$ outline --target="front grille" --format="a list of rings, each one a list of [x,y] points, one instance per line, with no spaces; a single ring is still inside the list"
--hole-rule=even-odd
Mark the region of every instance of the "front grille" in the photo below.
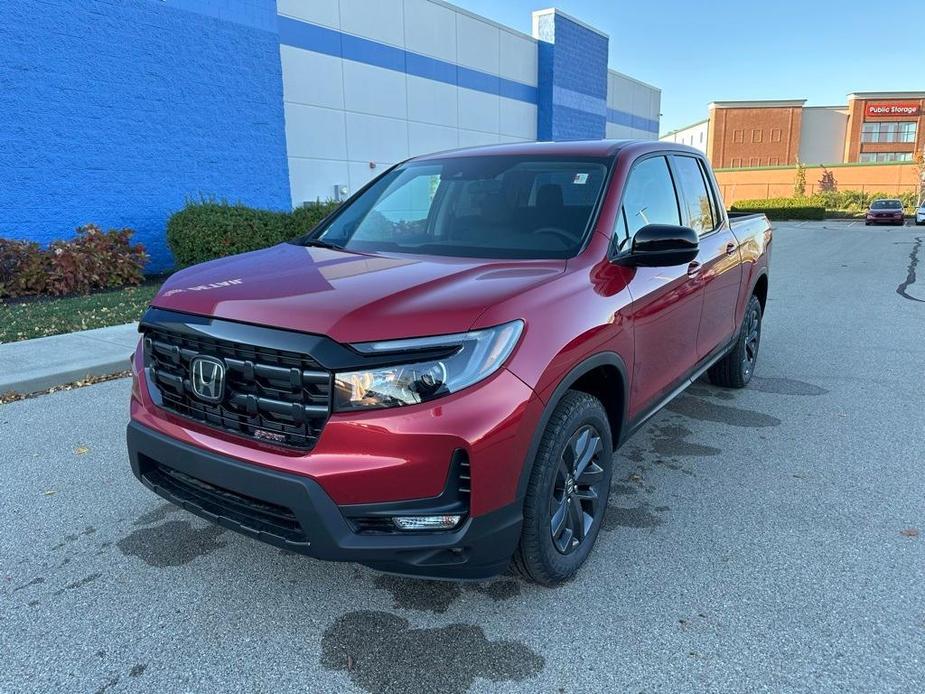
[[[143,477],[149,482],[180,502],[187,502],[210,515],[225,518],[253,532],[269,534],[290,542],[306,542],[306,537],[298,520],[290,509],[240,494],[208,483],[157,463],[145,458]]]
[[[145,363],[150,383],[157,389],[163,408],[180,416],[236,434],[271,444],[305,450],[314,446],[330,413],[331,375],[308,355],[256,346],[175,331],[156,326],[144,326]],[[190,361],[197,356],[209,356],[221,360],[225,366],[225,386],[222,401],[208,404],[192,392]]]

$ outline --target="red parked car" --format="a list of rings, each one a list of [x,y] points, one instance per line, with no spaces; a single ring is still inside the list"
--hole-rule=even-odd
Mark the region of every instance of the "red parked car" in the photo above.
[[[904,226],[904,213],[902,203],[899,199],[879,199],[872,202],[866,213],[865,220],[865,225],[878,224],[886,223],[896,225]]]
[[[147,487],[193,513],[260,540],[318,558],[359,562],[381,570],[433,577],[484,578],[504,571],[511,562],[529,579],[551,585],[571,578],[591,551],[605,515],[617,447],[704,371],[718,385],[742,388],[753,375],[767,295],[771,231],[764,215],[727,215],[709,165],[697,149],[662,142],[597,141],[503,145],[419,157],[395,166],[361,190],[312,231],[288,244],[193,266],[170,277],[143,318],[136,354],[128,442],[133,471]]]

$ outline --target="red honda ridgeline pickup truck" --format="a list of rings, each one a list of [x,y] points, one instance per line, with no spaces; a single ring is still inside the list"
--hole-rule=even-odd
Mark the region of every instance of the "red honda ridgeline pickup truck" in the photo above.
[[[747,385],[755,365],[767,292],[771,231],[764,215],[727,215],[709,165],[698,150],[659,142],[597,141],[503,145],[416,157],[384,172],[303,237],[278,246],[193,266],[171,276],[142,319],[134,366],[128,445],[133,473],[151,490],[193,513],[257,539],[317,558],[358,562],[385,571],[431,577],[482,579],[514,566],[527,578],[549,585],[570,579],[588,557],[605,516],[616,448],[653,414],[705,371],[716,385],[737,388]]]

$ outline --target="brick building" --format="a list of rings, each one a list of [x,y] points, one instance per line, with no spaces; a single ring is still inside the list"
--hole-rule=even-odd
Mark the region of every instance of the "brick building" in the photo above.
[[[748,101],[724,101],[710,103],[708,119],[664,135],[660,139],[696,146],[706,153],[716,168],[747,168],[794,165],[798,159],[806,164],[885,163],[913,162],[916,152],[925,152],[925,92],[865,92],[849,94],[847,106],[806,107],[804,100]]]

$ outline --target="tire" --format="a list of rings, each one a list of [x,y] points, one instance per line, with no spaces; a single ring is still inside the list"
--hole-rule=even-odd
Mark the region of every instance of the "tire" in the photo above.
[[[871,224],[871,222],[867,221],[865,221],[865,226],[870,226]]]
[[[752,377],[760,345],[762,308],[758,296],[752,295],[747,305],[737,341],[731,351],[709,369],[708,374],[710,380],[714,385],[730,388],[742,388],[746,386]]]
[[[569,390],[557,405],[546,426],[533,465],[524,501],[522,534],[512,562],[515,570],[528,580],[547,586],[553,586],[569,580],[577,573],[592,549],[602,524],[607,505],[613,469],[612,435],[606,411],[598,399],[586,393]],[[576,476],[573,461],[577,456],[579,465],[590,451],[583,472]]]

